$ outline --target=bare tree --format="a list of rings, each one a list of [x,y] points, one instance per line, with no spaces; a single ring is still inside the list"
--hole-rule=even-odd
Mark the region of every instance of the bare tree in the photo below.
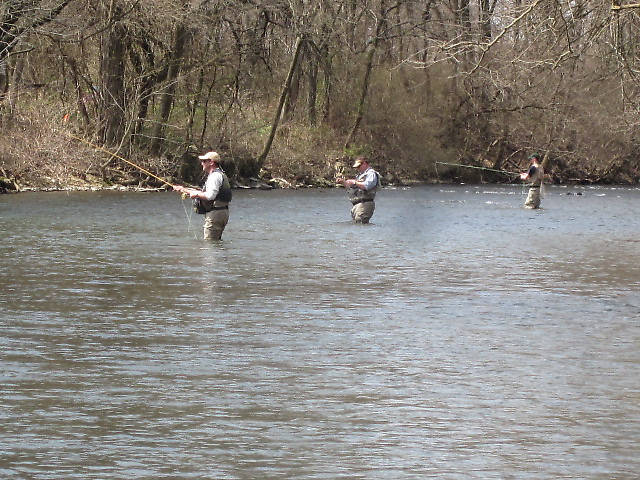
[[[161,96],[160,103],[160,117],[155,126],[151,148],[152,153],[158,154],[162,145],[164,125],[168,122],[169,117],[174,100],[174,95],[181,66],[181,61],[184,54],[185,46],[188,36],[188,31],[186,25],[180,20],[175,28],[173,45],[168,63],[168,69],[166,83]]]
[[[72,0],[65,0],[52,1],[44,0],[40,1],[34,0],[5,0],[0,8],[0,102],[3,98],[8,88],[8,79],[7,60],[18,44],[21,38],[55,19]]]
[[[298,37],[295,44],[293,58],[292,58],[287,76],[282,88],[278,105],[271,127],[269,136],[261,154],[258,158],[258,164],[263,165],[269,153],[282,113],[285,101],[290,89],[292,79],[294,75],[304,40],[302,37]]]
[[[344,142],[344,149],[348,149],[350,146],[363,118],[364,114],[365,105],[370,84],[370,78],[373,67],[374,56],[378,47],[383,29],[386,27],[387,16],[391,10],[397,6],[391,8],[387,8],[385,0],[380,0],[379,9],[378,13],[375,17],[375,27],[374,32],[367,41],[367,48],[365,58],[365,69],[360,90],[360,94],[357,106],[356,115],[351,128]]]
[[[101,64],[101,78],[102,82],[101,97],[101,128],[100,133],[103,142],[107,144],[118,144],[121,140],[124,132],[125,114],[125,92],[124,88],[126,39],[127,31],[123,21],[123,6],[116,1],[112,1],[106,8],[105,14],[107,27],[105,34],[103,53]]]

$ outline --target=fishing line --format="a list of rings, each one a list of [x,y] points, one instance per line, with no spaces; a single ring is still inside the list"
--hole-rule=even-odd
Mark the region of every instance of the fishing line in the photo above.
[[[195,240],[199,240],[198,239],[195,229],[192,230],[192,223],[191,219],[193,214],[193,208],[188,208],[185,203],[185,199],[187,199],[187,198],[186,194],[183,194],[181,198],[181,203],[185,212],[185,215],[187,219],[188,227],[188,231],[189,233],[193,233]]]
[[[516,172],[512,172],[504,170],[493,169],[485,167],[467,165],[455,163],[439,162],[435,162],[436,175],[437,175],[439,179],[439,174],[437,169],[437,165],[440,164],[449,166],[453,166],[466,168],[477,169],[506,174],[512,176],[517,176],[520,174]],[[521,195],[526,195],[524,194],[529,192],[526,184],[521,184]]]

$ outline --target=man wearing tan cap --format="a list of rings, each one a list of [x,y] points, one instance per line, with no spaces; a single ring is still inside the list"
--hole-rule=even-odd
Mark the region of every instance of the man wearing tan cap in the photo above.
[[[369,165],[368,160],[365,156],[358,156],[354,162],[353,167],[358,169],[359,173],[355,179],[337,179],[346,189],[352,204],[351,215],[355,222],[364,224],[368,223],[374,212],[375,206],[375,195],[380,182],[378,173]]]
[[[205,213],[204,228],[204,240],[220,240],[229,218],[229,211],[228,206],[232,197],[232,193],[229,181],[225,173],[220,167],[220,157],[218,153],[211,151],[203,155],[198,157],[201,163],[202,168],[208,175],[203,190],[181,186],[174,186],[175,190],[189,195],[194,201],[194,207],[198,213]]]

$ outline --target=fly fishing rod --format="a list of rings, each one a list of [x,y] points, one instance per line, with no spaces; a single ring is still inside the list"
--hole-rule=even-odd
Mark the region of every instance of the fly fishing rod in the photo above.
[[[453,166],[466,168],[477,169],[494,172],[517,176],[519,173],[502,170],[495,169],[484,167],[469,165],[453,163],[439,162],[435,162],[436,165],[439,164],[450,166]]]
[[[167,185],[175,189],[176,185],[173,184],[129,160],[108,150],[82,138],[65,131],[68,136],[74,139],[84,143],[95,149],[99,150],[106,153],[112,157],[116,158],[152,177],[163,183],[161,184]],[[184,207],[184,202],[182,202],[188,224],[188,230],[191,231],[191,215],[187,211],[186,207]],[[183,192],[181,196],[182,200],[187,199],[187,194]],[[194,233],[194,237],[196,237],[195,232]]]
[[[175,187],[175,185],[156,175],[144,168],[119,155],[108,150],[80,137],[74,135],[68,132],[65,132],[68,136],[74,139],[82,142],[88,145],[93,148],[101,151],[124,162],[148,175],[173,188]]]

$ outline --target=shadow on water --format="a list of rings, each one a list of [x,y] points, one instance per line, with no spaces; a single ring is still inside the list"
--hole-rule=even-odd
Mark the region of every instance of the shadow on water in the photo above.
[[[638,395],[640,282],[640,220],[632,213],[640,198],[637,188],[582,188],[548,188],[540,211],[522,209],[526,191],[520,186],[435,186],[381,190],[371,225],[352,225],[343,190],[235,191],[230,220],[221,242],[202,242],[201,218],[173,193],[50,193],[0,197],[2,275],[0,282],[0,394],[1,398],[0,475],[4,478],[82,479],[157,478],[419,478],[635,478],[639,463]]]

